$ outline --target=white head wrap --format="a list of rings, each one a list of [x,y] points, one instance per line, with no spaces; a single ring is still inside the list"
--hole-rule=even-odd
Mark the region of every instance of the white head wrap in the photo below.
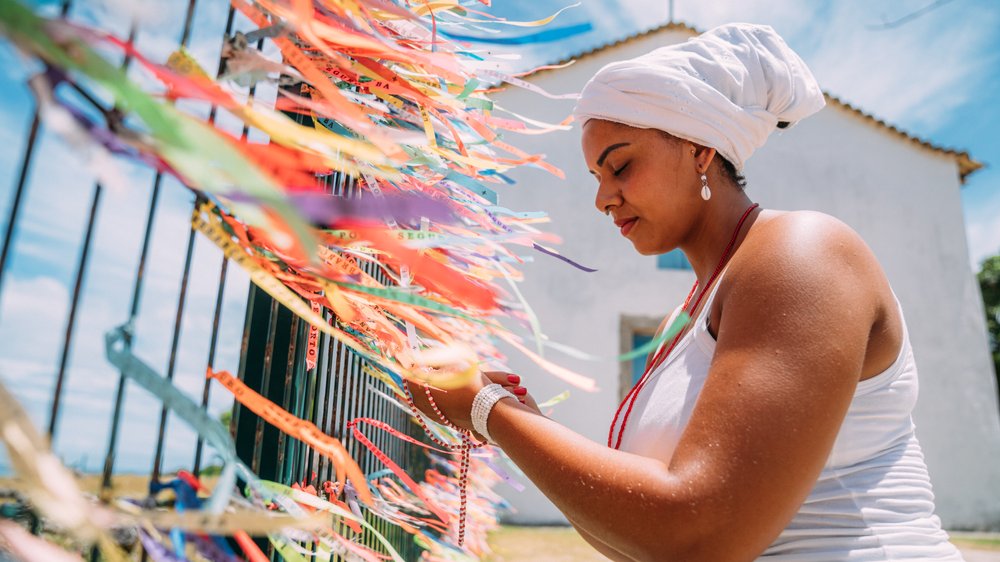
[[[761,147],[780,121],[792,124],[816,112],[825,105],[824,95],[808,67],[771,27],[746,24],[728,24],[713,29],[683,43],[657,49],[638,58],[612,63],[602,68],[584,87],[574,113],[581,125],[590,119],[602,119],[641,128],[654,128],[716,150],[740,171],[755,150]]]

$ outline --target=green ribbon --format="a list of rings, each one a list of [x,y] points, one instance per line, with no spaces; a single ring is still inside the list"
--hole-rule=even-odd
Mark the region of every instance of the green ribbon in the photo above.
[[[690,317],[686,312],[681,312],[668,328],[659,335],[650,341],[627,353],[618,356],[618,361],[627,361],[643,355],[646,355],[653,351],[662,343],[675,336],[688,324]]]

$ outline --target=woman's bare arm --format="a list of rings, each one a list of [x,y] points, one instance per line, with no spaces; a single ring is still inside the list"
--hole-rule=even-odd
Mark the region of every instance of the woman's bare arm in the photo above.
[[[625,555],[609,546],[584,530],[570,519],[569,521],[580,536],[592,547],[610,560],[617,562],[633,562],[633,560]]]
[[[790,220],[772,221],[771,235],[758,234],[741,255],[774,256],[768,260],[733,261],[730,272],[740,269],[728,285],[716,352],[707,382],[669,466],[653,459],[618,451],[593,442],[511,400],[502,400],[490,416],[489,432],[521,469],[584,533],[633,560],[752,560],[761,553],[792,517],[814,483],[830,451],[860,375],[876,307],[871,286],[881,272],[870,251],[848,227],[821,215],[801,215]]]

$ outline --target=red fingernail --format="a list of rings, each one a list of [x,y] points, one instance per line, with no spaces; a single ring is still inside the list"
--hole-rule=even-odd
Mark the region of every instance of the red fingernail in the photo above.
[[[513,394],[521,396],[526,395],[527,391],[527,389],[523,387],[518,387],[513,390]]]
[[[512,384],[519,384],[521,378],[517,375],[508,375],[507,378],[508,382]]]

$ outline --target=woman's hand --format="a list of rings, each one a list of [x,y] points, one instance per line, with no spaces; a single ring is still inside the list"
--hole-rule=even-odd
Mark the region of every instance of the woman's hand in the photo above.
[[[521,379],[519,375],[504,372],[494,371],[490,371],[483,374],[493,383],[500,384],[507,390],[513,393],[521,403],[527,406],[536,412],[541,414],[538,406],[535,400],[528,391],[527,388],[520,385]]]
[[[538,407],[534,399],[520,383],[520,376],[511,373],[496,371],[484,372],[467,386],[449,390],[430,389],[430,393],[439,412],[452,424],[464,430],[474,431],[471,420],[472,403],[476,395],[483,387],[496,382],[514,394],[521,403],[538,412]],[[410,387],[414,403],[425,416],[439,423],[442,421],[427,398],[426,387],[411,382]]]

